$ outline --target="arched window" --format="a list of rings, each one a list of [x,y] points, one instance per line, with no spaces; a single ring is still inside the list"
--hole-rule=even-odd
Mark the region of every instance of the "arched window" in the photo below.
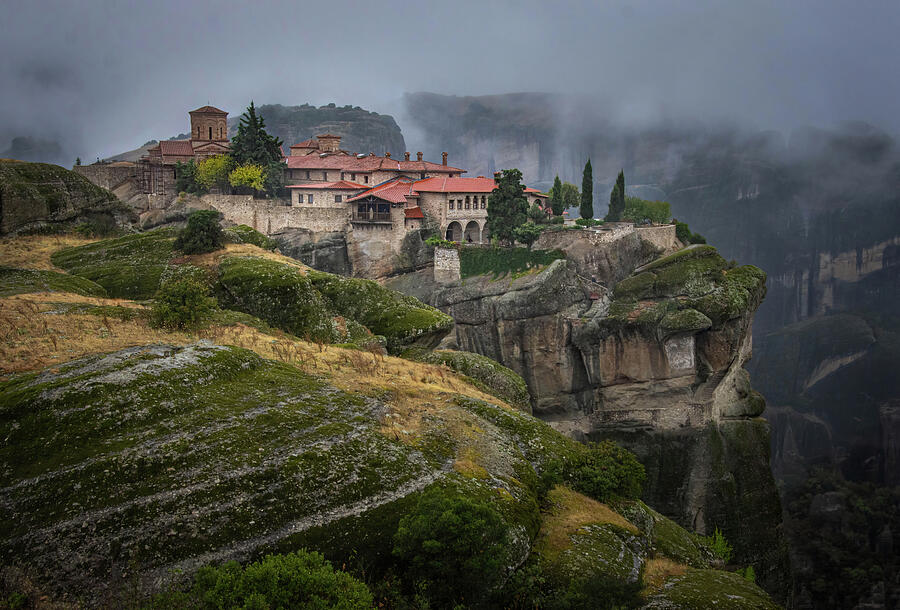
[[[481,196],[481,209],[486,209],[486,196]]]
[[[470,209],[470,198],[471,197],[467,196],[465,198],[465,209]]]

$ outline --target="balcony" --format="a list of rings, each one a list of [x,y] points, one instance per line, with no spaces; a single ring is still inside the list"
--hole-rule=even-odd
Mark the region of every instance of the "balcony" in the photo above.
[[[390,212],[377,212],[373,211],[363,212],[358,212],[354,211],[351,217],[352,222],[391,223],[392,221]]]

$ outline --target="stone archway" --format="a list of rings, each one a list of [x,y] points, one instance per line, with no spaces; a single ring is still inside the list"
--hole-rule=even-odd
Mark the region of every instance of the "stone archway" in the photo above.
[[[470,221],[466,226],[463,239],[467,243],[481,243],[481,234],[479,226],[476,221]]]
[[[461,242],[463,238],[463,231],[462,227],[459,222],[453,221],[447,226],[446,233],[446,239],[449,241]]]

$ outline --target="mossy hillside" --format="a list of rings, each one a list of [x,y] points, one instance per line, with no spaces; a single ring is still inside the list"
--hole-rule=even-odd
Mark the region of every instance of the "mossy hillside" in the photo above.
[[[275,240],[270,238],[258,231],[247,225],[237,225],[232,227],[225,229],[224,233],[227,241],[232,243],[249,244],[255,245],[266,250],[273,251],[277,248],[278,244]]]
[[[660,590],[649,598],[644,608],[648,610],[706,610],[710,608],[727,608],[737,610],[776,610],[780,607],[761,589],[738,574],[718,570],[689,568],[684,574],[670,578]]]
[[[62,249],[52,255],[51,259],[54,264],[72,274],[89,279],[104,287],[109,295],[114,298],[149,299],[156,293],[163,275],[173,257],[173,246],[177,230],[165,228],[119,238],[104,240],[72,248]]]
[[[702,537],[687,531],[673,521],[654,510],[641,501],[617,501],[613,503],[614,509],[649,536],[651,552],[656,556],[662,556],[690,566],[704,568],[709,566],[715,557]]]
[[[531,412],[530,397],[527,386],[521,376],[493,360],[484,356],[470,352],[447,350],[430,351],[419,349],[410,349],[403,352],[403,357],[418,361],[448,366],[451,370],[466,376],[469,381],[481,389],[529,413]]]
[[[108,576],[110,542],[121,545],[116,558],[159,571],[230,556],[241,557],[294,533],[369,506],[373,507],[426,486],[441,472],[409,446],[389,439],[377,430],[382,404],[340,391],[285,364],[265,360],[246,350],[200,343],[189,347],[148,346],[79,360],[39,374],[25,375],[0,385],[0,428],[7,441],[0,450],[4,496],[0,529],[3,556],[24,558],[49,572],[66,564],[68,577],[82,584]]]
[[[607,317],[599,323],[606,331],[628,327],[655,330],[664,336],[685,332],[696,332],[719,326],[729,320],[745,315],[757,306],[765,294],[766,273],[753,266],[734,266],[723,259],[711,245],[690,247],[646,265],[637,273],[619,283],[615,288]]]
[[[357,321],[375,334],[386,337],[388,352],[395,354],[412,346],[434,348],[453,326],[453,319],[446,314],[415,299],[384,287],[373,281],[356,278],[348,278],[322,272],[309,270],[308,276],[317,290],[321,293],[337,314]]]
[[[43,292],[64,292],[93,297],[107,297],[106,291],[102,286],[87,279],[47,270],[23,269],[18,269],[0,265],[0,298],[17,294]]]

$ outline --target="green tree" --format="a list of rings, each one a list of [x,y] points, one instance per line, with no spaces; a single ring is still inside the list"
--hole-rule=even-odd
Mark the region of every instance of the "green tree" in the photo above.
[[[218,222],[222,216],[217,210],[202,210],[193,212],[189,217],[186,228],[181,231],[175,241],[174,247],[186,254],[198,254],[215,251],[223,247],[224,243],[224,234]]]
[[[249,610],[253,609],[288,608],[303,610],[354,610],[374,607],[373,596],[366,585],[344,572],[336,570],[319,553],[301,550],[284,555],[268,555],[261,560],[243,566],[233,560],[217,567],[203,566],[196,572],[192,589],[188,593],[161,595],[156,598],[154,607],[229,608]]]
[[[197,164],[194,173],[194,179],[197,184],[204,189],[208,190],[214,186],[218,187],[222,190],[227,190],[229,182],[229,175],[233,167],[233,161],[229,155],[217,155],[204,159]],[[189,163],[193,163],[192,159]]]
[[[216,308],[216,300],[208,296],[208,288],[195,280],[188,278],[179,278],[164,283],[157,292],[151,309],[150,322],[151,326],[159,328],[180,329],[191,329],[203,326]]]
[[[605,220],[613,222],[621,221],[625,212],[625,184],[624,171],[620,170],[615,184],[611,192],[610,197],[609,209]]]
[[[576,490],[601,502],[606,501],[613,497],[621,497],[630,499],[639,497],[646,476],[644,467],[637,459],[635,455],[611,441],[589,444],[587,450],[564,462],[557,462],[548,467],[548,477],[560,479],[568,483]]]
[[[582,218],[589,219],[593,218],[593,189],[592,166],[589,158],[583,170],[583,176],[581,194],[581,199],[580,214]]]
[[[524,195],[524,186],[522,182],[522,173],[517,169],[508,169],[502,171],[497,179],[497,187],[492,192],[488,200],[487,215],[487,223],[491,235],[502,241],[511,242],[516,238],[515,229],[526,222],[528,209],[527,199]]]
[[[80,157],[76,157],[75,164],[77,166],[81,166],[82,164]]]
[[[538,203],[533,203],[528,209],[528,221],[538,224],[545,224],[549,222],[548,214]]]
[[[581,195],[576,185],[566,182],[562,184],[561,195],[564,211],[569,209],[576,208],[580,206]]]
[[[196,174],[196,164],[193,158],[186,163],[176,162],[175,167],[176,181],[175,186],[177,192],[182,193],[200,194],[205,192],[205,188],[198,184],[195,178]]]
[[[393,553],[404,565],[416,588],[423,590],[435,608],[451,608],[458,603],[477,604],[501,582],[507,560],[508,535],[504,520],[488,502],[475,500],[455,491],[433,486],[423,493],[413,511],[401,519],[395,536]]]
[[[282,141],[266,132],[265,127],[265,122],[262,116],[257,115],[253,101],[240,118],[237,135],[233,136],[230,153],[237,166],[250,164],[259,165],[266,169],[265,186],[265,192],[270,196],[277,196],[283,187],[283,180]]]
[[[516,240],[526,245],[530,249],[535,241],[538,239],[544,228],[532,222],[526,222],[515,229],[515,236]]]
[[[562,184],[558,175],[556,175],[554,182],[549,194],[550,205],[554,215],[558,216],[562,215],[565,209],[563,204],[562,193]]]
[[[234,187],[248,187],[252,188],[256,191],[265,191],[266,170],[261,165],[255,164],[247,164],[236,167],[229,175],[229,183]]]
[[[650,201],[631,196],[627,196],[623,215],[623,219],[639,223],[648,220],[653,223],[660,224],[668,222],[671,217],[670,203],[662,201]]]

